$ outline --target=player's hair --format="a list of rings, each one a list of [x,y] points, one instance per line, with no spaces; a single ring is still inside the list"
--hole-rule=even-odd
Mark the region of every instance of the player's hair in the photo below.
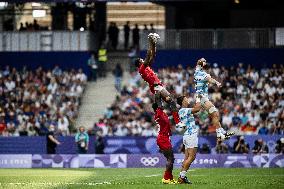
[[[137,58],[135,61],[135,67],[139,67],[140,65],[140,58]]]
[[[210,68],[210,65],[207,61],[206,63],[203,67],[203,69],[207,70],[208,69]]]
[[[202,69],[206,69],[205,70],[210,68],[210,65],[207,61],[205,65],[204,66],[204,62],[200,59],[197,61],[197,65],[201,67]]]
[[[177,105],[178,103],[181,107],[183,102],[183,101],[185,97],[184,95],[177,97]]]
[[[158,108],[158,104],[157,103],[153,103],[152,106],[152,107],[155,112]]]

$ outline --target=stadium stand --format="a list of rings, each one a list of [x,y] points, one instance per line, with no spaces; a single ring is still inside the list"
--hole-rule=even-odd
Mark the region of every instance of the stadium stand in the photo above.
[[[236,132],[237,135],[272,134],[284,134],[284,102],[283,98],[284,92],[284,87],[283,79],[284,69],[283,65],[274,65],[270,68],[266,68],[256,69],[250,66],[244,67],[243,63],[237,66],[228,68],[220,67],[216,63],[210,72],[223,83],[224,88],[218,89],[211,87],[209,92],[214,103],[220,111],[222,119],[222,124],[225,128]],[[153,100],[148,90],[148,86],[141,80],[140,75],[134,72],[128,85],[123,88],[121,95],[117,97],[110,107],[107,108],[104,116],[94,127],[95,130],[101,130],[104,136],[151,136],[156,135],[152,117],[153,117],[151,106]],[[180,65],[176,68],[172,67],[163,68],[158,70],[158,74],[169,90],[175,95],[179,95],[184,94],[189,95],[192,103],[195,90],[192,76],[195,69],[190,67],[184,68]],[[202,112],[196,122],[200,125],[200,134],[205,135],[214,133],[215,129],[209,123],[208,117],[206,113]]]
[[[68,71],[64,70],[57,66],[52,70],[45,70],[41,67],[38,67],[35,71],[29,70],[25,67],[21,70],[7,66],[5,68],[0,70],[0,85],[1,101],[0,99],[1,108],[0,125],[1,123],[0,136],[31,136],[44,135],[48,128],[51,124],[56,126],[60,135],[69,135],[74,130],[73,125],[75,119],[77,118],[78,108],[80,104],[80,98],[84,90],[87,80],[87,76],[83,73],[81,69],[77,70],[72,69]]]

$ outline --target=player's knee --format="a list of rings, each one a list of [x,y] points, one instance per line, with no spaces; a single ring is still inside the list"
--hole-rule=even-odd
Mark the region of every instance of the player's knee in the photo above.
[[[211,107],[210,107],[208,111],[210,115],[211,114],[214,118],[215,116],[219,116],[219,114],[218,109],[214,106],[213,106]]]
[[[169,96],[166,96],[165,99],[166,102],[170,103],[172,100],[173,99]]]

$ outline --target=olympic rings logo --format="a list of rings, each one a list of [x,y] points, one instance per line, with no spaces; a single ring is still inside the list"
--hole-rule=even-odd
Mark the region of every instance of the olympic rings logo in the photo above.
[[[140,160],[141,163],[146,166],[152,166],[152,167],[156,165],[159,161],[159,158],[157,157],[152,157],[154,158],[150,157],[142,157]]]

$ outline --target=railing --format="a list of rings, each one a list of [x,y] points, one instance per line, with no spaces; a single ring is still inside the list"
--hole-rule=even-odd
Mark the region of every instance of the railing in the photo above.
[[[282,46],[284,46],[284,28],[264,28],[260,29],[243,28],[241,29],[197,29],[175,30],[155,30],[161,37],[158,44],[158,49],[217,49],[240,48],[272,48]],[[92,32],[66,31],[47,31],[43,32],[0,32],[0,51],[83,51],[94,50],[95,42],[94,34]],[[145,50],[148,46],[147,36],[149,32],[140,31],[140,49]],[[118,49],[124,49],[124,32],[120,30],[118,41]],[[132,33],[130,33],[129,40],[129,48],[132,44]],[[110,43],[106,44],[110,47]]]
[[[159,30],[155,31],[161,36],[161,38],[157,46],[162,49],[212,49],[235,48],[271,48],[276,47],[275,29],[250,29],[201,29],[179,30]],[[147,49],[147,33],[141,33],[141,38],[140,49]]]
[[[46,31],[42,32],[0,32],[0,51],[83,51],[92,50],[92,45],[91,43],[93,34],[89,32],[83,32],[53,31]]]

